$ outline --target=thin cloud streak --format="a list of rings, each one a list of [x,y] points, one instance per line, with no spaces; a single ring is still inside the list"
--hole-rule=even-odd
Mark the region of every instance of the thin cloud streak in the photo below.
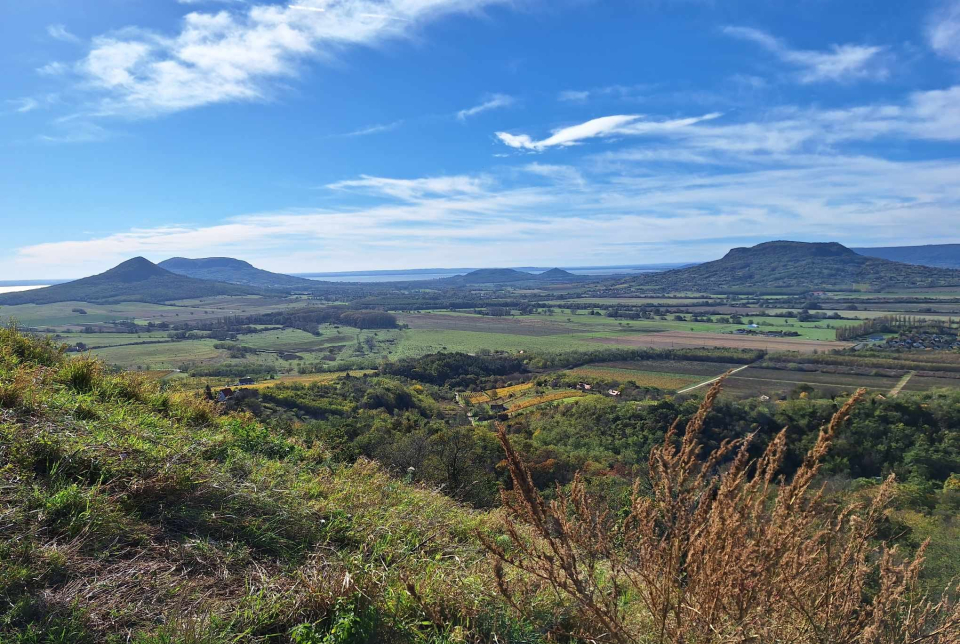
[[[404,121],[402,120],[398,120],[391,123],[383,124],[378,124],[361,128],[356,130],[339,135],[345,137],[356,137],[365,136],[392,131],[403,125]]]
[[[664,121],[653,121],[643,120],[643,115],[616,115],[596,118],[580,124],[554,130],[551,136],[538,141],[526,134],[515,135],[507,132],[496,132],[495,136],[504,144],[512,148],[539,152],[552,147],[565,147],[577,145],[586,140],[596,138],[606,138],[614,136],[639,136],[660,133],[721,117],[721,113],[711,113],[702,116]]]
[[[481,103],[475,106],[458,111],[456,115],[459,121],[464,121],[468,118],[484,112],[510,106],[515,103],[515,99],[510,96],[502,94],[493,94]]]
[[[770,52],[784,62],[799,68],[798,79],[801,83],[836,82],[845,82],[864,79],[875,80],[885,80],[890,74],[884,59],[886,52],[885,47],[847,44],[834,45],[827,51],[802,50],[790,48],[785,42],[761,30],[743,26],[725,26],[721,32],[732,37],[753,42]]]

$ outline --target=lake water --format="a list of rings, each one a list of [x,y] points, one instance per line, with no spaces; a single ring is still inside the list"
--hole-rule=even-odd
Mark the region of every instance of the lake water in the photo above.
[[[0,294],[30,290],[50,286],[46,284],[13,284],[11,285],[0,285]]]

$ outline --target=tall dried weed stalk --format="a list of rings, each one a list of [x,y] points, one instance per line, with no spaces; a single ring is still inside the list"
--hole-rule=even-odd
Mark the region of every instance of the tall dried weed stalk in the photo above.
[[[839,427],[865,393],[859,390],[832,418],[790,481],[777,475],[786,447],[786,430],[780,432],[758,459],[748,457],[749,438],[726,442],[702,458],[699,439],[708,413],[721,390],[721,379],[710,390],[680,439],[676,421],[663,442],[649,454],[649,490],[636,483],[627,517],[616,517],[590,500],[578,475],[568,492],[559,490],[555,501],[546,502],[535,488],[529,471],[500,426],[499,435],[513,479],[513,490],[503,493],[509,548],[480,536],[495,559],[498,588],[517,610],[525,612],[514,585],[537,582],[572,600],[576,613],[572,620],[574,635],[598,642],[634,643],[957,644],[960,640],[960,610],[946,599],[931,601],[917,589],[925,546],[913,558],[901,558],[895,548],[877,544],[876,533],[895,488],[892,476],[884,482],[870,504],[842,509],[827,503],[822,488],[811,488]]]

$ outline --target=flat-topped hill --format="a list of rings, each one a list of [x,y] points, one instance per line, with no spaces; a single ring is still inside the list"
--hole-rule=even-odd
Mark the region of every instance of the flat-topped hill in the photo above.
[[[836,242],[816,243],[785,241],[771,241],[754,246],[731,249],[722,259],[685,268],[646,275],[638,279],[638,283],[680,290],[717,291],[747,289],[771,289],[816,290],[864,288],[877,289],[898,287],[905,288],[960,285],[960,270],[955,270],[914,265],[861,255]]]

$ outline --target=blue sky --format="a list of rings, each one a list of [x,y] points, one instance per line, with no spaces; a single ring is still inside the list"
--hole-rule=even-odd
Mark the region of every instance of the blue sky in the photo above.
[[[771,239],[834,240],[854,246],[958,242],[960,214],[960,0],[622,0],[293,0],[35,0],[0,4],[0,279],[76,277],[105,269],[129,257],[236,255],[270,270],[293,272],[457,266],[603,265],[712,259],[733,247]]]

